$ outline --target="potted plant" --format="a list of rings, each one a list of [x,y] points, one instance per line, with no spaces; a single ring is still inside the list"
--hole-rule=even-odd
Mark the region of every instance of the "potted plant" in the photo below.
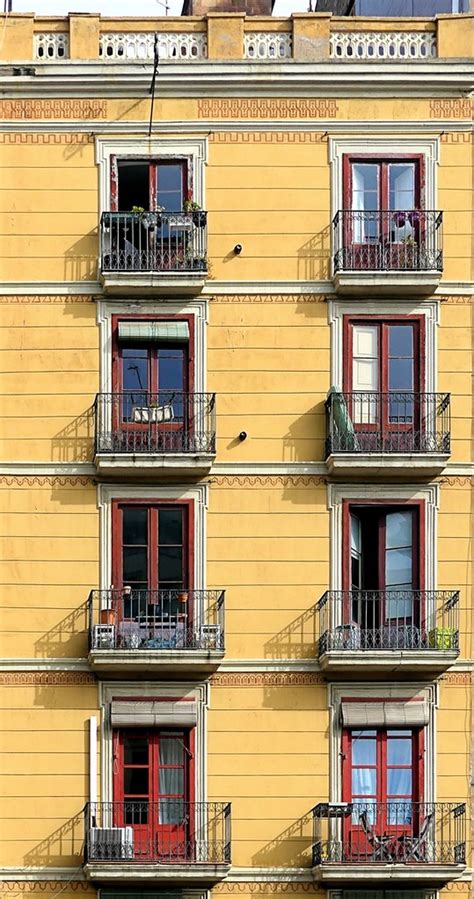
[[[202,210],[198,203],[197,203],[191,199],[188,199],[184,201],[183,207],[185,212],[191,212],[192,216],[193,224],[197,227],[201,228],[206,226],[207,222],[207,212]]]

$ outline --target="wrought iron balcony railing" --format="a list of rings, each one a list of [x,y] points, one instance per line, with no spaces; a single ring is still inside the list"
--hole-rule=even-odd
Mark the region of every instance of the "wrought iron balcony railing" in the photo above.
[[[442,239],[443,212],[428,210],[399,210],[395,211],[383,210],[370,211],[360,210],[339,210],[333,220],[334,272],[351,271],[409,271],[414,272],[432,271],[441,272],[443,268]]]
[[[90,803],[85,807],[86,821],[85,863],[143,864],[152,863],[162,865],[229,865],[231,860],[231,803],[213,802],[191,802],[181,799],[165,799],[155,802],[135,800]]]
[[[464,803],[436,803],[414,802],[408,800],[383,802],[368,799],[349,803],[320,803],[313,810],[314,841],[313,846],[313,865],[333,864],[396,865],[464,865],[466,861],[466,807]]]
[[[316,606],[320,622],[319,655],[333,651],[351,652],[355,651],[374,652],[392,650],[415,651],[448,651],[459,653],[459,591],[383,590],[326,591]]]
[[[207,212],[202,210],[195,210],[187,212],[102,212],[100,224],[100,260],[102,273],[123,273],[146,272],[155,273],[178,272],[199,274],[207,272]]]
[[[326,452],[328,456],[334,453],[355,453],[366,454],[375,453],[394,454],[399,453],[422,454],[426,453],[449,454],[451,425],[450,412],[450,394],[422,393],[407,391],[392,391],[387,393],[369,392],[339,392],[332,389],[326,402],[327,418],[327,431]]]
[[[96,590],[90,592],[88,603],[90,650],[191,650],[224,651],[225,622],[224,617],[225,592],[221,590],[135,590],[128,586],[122,589]]]
[[[95,453],[112,453],[135,454],[143,453],[162,454],[192,454],[201,453],[214,454],[216,449],[215,393],[187,393],[175,390],[169,390],[153,393],[138,389],[126,392],[97,394],[95,404]]]

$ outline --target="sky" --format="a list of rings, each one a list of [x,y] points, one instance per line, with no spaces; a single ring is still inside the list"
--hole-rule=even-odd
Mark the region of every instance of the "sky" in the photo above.
[[[34,12],[38,15],[65,15],[68,11],[81,12],[98,12],[104,15],[113,16],[144,15],[153,16],[164,15],[164,9],[166,2],[169,7],[169,15],[179,15],[182,7],[182,0],[133,0],[133,4],[126,0],[13,0],[13,12]],[[274,15],[288,15],[293,12],[308,11],[308,0],[276,0]],[[3,12],[3,2],[1,6]]]

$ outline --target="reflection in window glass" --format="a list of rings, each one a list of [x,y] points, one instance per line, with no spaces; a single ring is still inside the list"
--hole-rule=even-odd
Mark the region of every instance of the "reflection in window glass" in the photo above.
[[[369,17],[388,16],[397,16],[404,17],[411,16],[430,17],[444,13],[459,13],[468,12],[469,0],[356,0],[355,7],[355,14]]]

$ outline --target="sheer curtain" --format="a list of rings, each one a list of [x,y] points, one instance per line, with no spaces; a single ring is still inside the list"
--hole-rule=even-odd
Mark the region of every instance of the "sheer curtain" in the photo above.
[[[159,807],[159,824],[177,824],[182,822],[184,814],[184,773],[183,756],[184,748],[182,738],[169,738],[160,740],[159,755],[160,766],[159,779],[159,794],[160,798]]]

